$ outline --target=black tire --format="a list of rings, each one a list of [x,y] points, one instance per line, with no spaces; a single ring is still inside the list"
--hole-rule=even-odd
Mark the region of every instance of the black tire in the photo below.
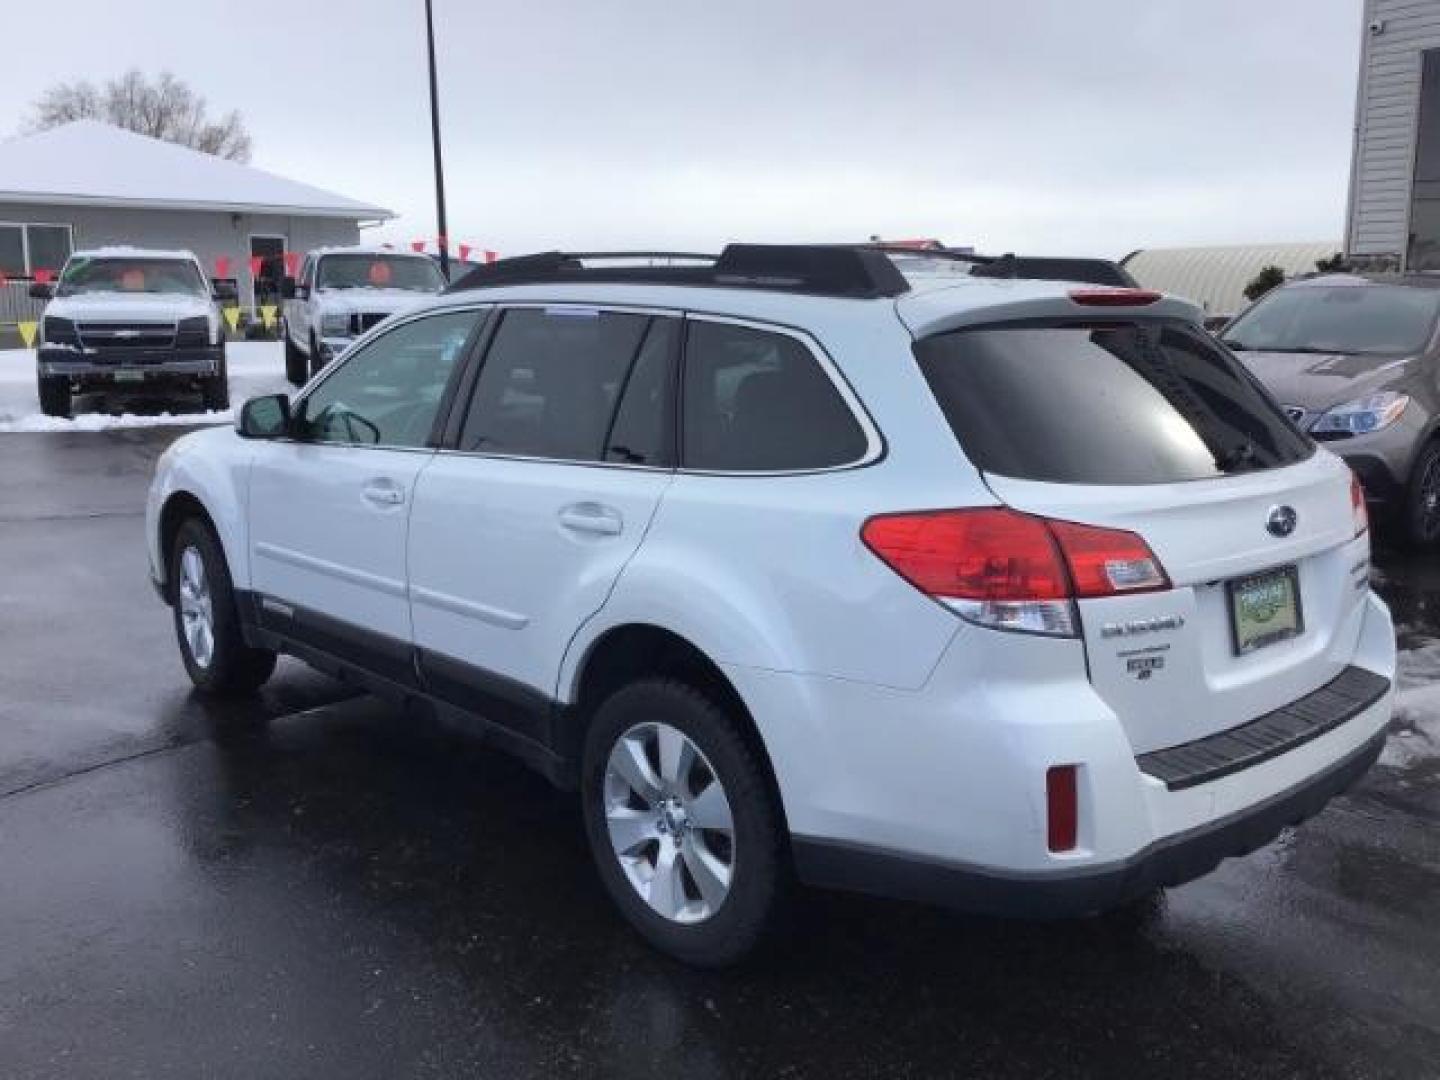
[[[202,380],[203,407],[208,411],[224,411],[229,409],[230,402],[227,361],[222,357],[218,374]]]
[[[197,689],[218,696],[238,696],[251,693],[264,683],[274,671],[277,660],[276,652],[248,647],[243,638],[230,576],[221,544],[207,523],[192,517],[180,526],[172,548],[168,576],[168,588],[177,640],[187,673]],[[195,551],[202,565],[208,593],[212,644],[208,659],[196,657],[185,628],[185,605],[182,598],[182,564],[189,551]]]
[[[323,357],[318,339],[311,333],[310,338],[309,374],[312,379],[325,368],[326,363]]]
[[[690,965],[719,968],[739,961],[767,939],[780,923],[790,895],[790,873],[784,819],[762,755],[726,709],[697,688],[673,679],[653,678],[637,681],[618,690],[599,707],[587,732],[583,751],[581,792],[587,837],[603,884],[627,920],[653,946]],[[611,750],[626,732],[658,720],[681,732],[697,747],[723,788],[733,819],[731,876],[728,891],[713,914],[696,923],[675,922],[652,909],[630,881],[613,849],[606,820],[605,776]]]
[[[1399,523],[1404,541],[1412,547],[1425,548],[1434,546],[1440,539],[1440,441],[1432,441],[1422,448],[1413,466]]]
[[[285,368],[287,380],[297,388],[303,386],[308,377],[308,362],[304,353],[294,344],[289,335],[288,327],[282,327],[282,335],[284,342]]]
[[[43,376],[38,378],[38,396],[42,413],[47,416],[71,418],[73,408],[71,386],[68,378],[64,377]]]

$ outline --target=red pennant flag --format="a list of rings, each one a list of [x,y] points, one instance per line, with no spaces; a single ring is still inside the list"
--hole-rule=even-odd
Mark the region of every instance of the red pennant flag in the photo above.
[[[466,262],[472,249],[470,245],[462,243],[458,248],[458,256],[461,262]]]
[[[291,251],[286,251],[283,255],[283,261],[286,275],[290,277],[296,276],[300,261],[300,257],[299,253]]]
[[[8,285],[8,279],[4,272],[0,270],[0,289],[2,289]]]
[[[425,247],[425,241],[423,240],[411,241],[411,248],[413,252],[419,253],[423,252]]]
[[[487,249],[484,252],[485,263],[492,263],[497,261],[499,257],[497,252],[493,250]]]
[[[264,262],[264,257],[252,254],[248,261],[251,277],[256,279],[260,275]]]
[[[33,279],[36,283],[45,284],[50,283],[53,279],[53,274],[51,270],[47,269],[35,269],[33,272]]]
[[[215,269],[215,277],[220,278],[225,278],[229,277],[230,259],[226,256],[216,256],[214,265]]]

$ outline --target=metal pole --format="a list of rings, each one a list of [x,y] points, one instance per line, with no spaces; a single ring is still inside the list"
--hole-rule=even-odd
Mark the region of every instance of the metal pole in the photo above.
[[[446,212],[438,98],[432,6],[432,0],[425,0],[431,119],[438,227],[438,243],[442,275],[448,281],[450,277]]]

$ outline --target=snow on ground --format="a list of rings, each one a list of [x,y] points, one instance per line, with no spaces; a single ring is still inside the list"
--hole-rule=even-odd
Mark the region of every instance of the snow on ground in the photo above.
[[[34,350],[0,350],[0,432],[91,431],[115,428],[172,425],[221,424],[233,422],[234,411],[249,397],[292,390],[285,378],[282,346],[277,342],[237,342],[227,344],[232,409],[224,412],[201,412],[197,395],[186,395],[171,404],[134,393],[102,399],[99,395],[87,395],[76,398],[74,419],[47,417],[40,412],[36,388],[36,363]],[[138,405],[144,407],[138,412],[125,411]]]
[[[1400,651],[1397,658],[1395,709],[1391,724],[1392,737],[1388,741],[1382,759],[1385,763],[1399,767],[1411,765],[1422,760],[1440,757],[1440,641],[1428,641],[1420,646]]]

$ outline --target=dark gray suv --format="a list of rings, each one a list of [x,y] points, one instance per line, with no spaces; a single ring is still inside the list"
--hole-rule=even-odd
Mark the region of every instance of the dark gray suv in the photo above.
[[[1440,344],[1437,340],[1437,317],[1440,313],[1440,275],[1372,275],[1347,273],[1315,276],[1280,287],[1265,296],[1227,327],[1221,336],[1282,405],[1297,426],[1344,458],[1361,479],[1369,502],[1388,513],[1403,539],[1426,546],[1440,540]]]

